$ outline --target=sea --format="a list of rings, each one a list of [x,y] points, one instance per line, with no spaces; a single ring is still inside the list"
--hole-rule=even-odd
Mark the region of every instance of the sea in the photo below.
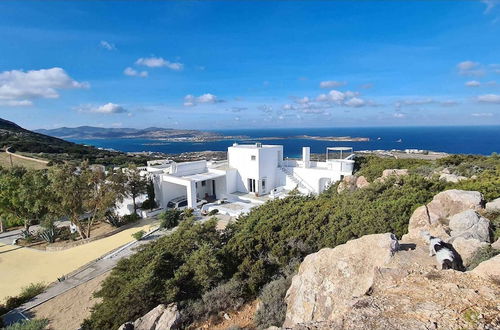
[[[300,157],[302,148],[308,145],[311,149],[311,153],[324,153],[327,147],[346,146],[352,147],[356,150],[392,150],[417,149],[460,154],[474,154],[489,155],[493,153],[500,153],[500,126],[451,126],[437,127],[379,127],[303,128],[249,129],[238,129],[210,130],[228,136],[248,136],[252,140],[245,140],[231,139],[219,141],[197,142],[172,142],[144,139],[67,139],[73,142],[104,148],[108,148],[125,152],[135,152],[148,151],[175,154],[186,152],[203,151],[224,151],[234,143],[251,143],[260,142],[264,144],[275,144],[284,145],[284,157]],[[368,137],[371,141],[355,142],[342,142],[322,141],[300,138],[287,138],[300,135],[319,136],[337,136]],[[285,139],[266,139],[266,137],[288,137]]]

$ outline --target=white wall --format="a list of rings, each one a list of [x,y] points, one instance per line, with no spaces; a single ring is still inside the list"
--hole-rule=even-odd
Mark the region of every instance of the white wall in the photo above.
[[[163,209],[167,207],[167,203],[174,198],[181,196],[186,196],[187,194],[187,190],[185,186],[177,184],[164,181],[163,181],[161,185],[161,189],[162,193],[161,198],[160,205]]]
[[[235,180],[236,184],[235,191],[249,193],[248,179],[256,179],[257,191],[260,194],[267,194],[281,183],[277,175],[276,169],[278,168],[278,164],[283,160],[283,146],[265,146],[261,147],[247,146],[236,146],[228,148],[228,158],[230,167],[237,169]],[[262,179],[265,178],[266,182],[265,192],[262,189]],[[254,155],[254,160],[251,159]]]
[[[266,194],[276,187],[280,185],[276,170],[278,167],[280,161],[282,160],[283,150],[282,146],[275,147],[265,147],[259,149],[259,171],[258,175],[259,181],[259,194]],[[265,192],[262,188],[262,179],[266,178],[266,183]]]
[[[177,170],[176,171],[173,175],[178,176],[184,176],[196,174],[206,172],[207,170],[207,162],[204,160],[200,160],[202,161],[197,161],[181,163],[177,163],[176,166]]]
[[[236,191],[243,192],[248,192],[248,178],[258,179],[259,171],[259,148],[233,147],[228,147],[228,156],[229,166],[237,169],[236,180]],[[255,156],[255,160],[252,160],[252,156]]]

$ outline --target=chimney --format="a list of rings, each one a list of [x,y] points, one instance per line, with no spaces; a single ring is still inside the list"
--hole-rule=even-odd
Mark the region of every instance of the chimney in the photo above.
[[[304,164],[304,168],[309,168],[310,166],[310,147],[303,147],[302,150],[302,160]]]

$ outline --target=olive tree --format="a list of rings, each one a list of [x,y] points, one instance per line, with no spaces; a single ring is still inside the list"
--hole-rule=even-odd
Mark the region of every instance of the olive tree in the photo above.
[[[30,226],[34,223],[38,223],[50,217],[55,216],[54,210],[51,206],[59,204],[57,196],[51,189],[50,182],[47,171],[43,170],[29,170],[19,167],[15,167],[8,170],[2,170],[0,174],[0,209],[3,217],[11,217],[19,219],[24,223],[25,230],[29,231]]]
[[[123,186],[121,178],[118,174],[106,174],[106,172],[98,168],[93,169],[89,167],[86,161],[79,166],[75,166],[69,163],[54,167],[51,172],[51,186],[60,200],[59,205],[57,207],[60,213],[69,217],[72,224],[76,226],[78,232],[82,239],[89,238],[91,234],[91,229],[94,223],[104,218],[107,211],[115,206],[117,202],[123,198]]]

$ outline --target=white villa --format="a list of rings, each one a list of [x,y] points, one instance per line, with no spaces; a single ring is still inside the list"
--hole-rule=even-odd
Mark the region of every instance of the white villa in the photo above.
[[[197,161],[178,163],[168,160],[150,161],[143,170],[153,181],[155,188],[156,199],[161,208],[166,208],[169,201],[181,197],[185,197],[188,207],[196,208],[197,201],[203,199],[209,202],[203,209],[217,208],[222,214],[237,215],[248,211],[252,207],[262,203],[269,199],[285,196],[290,191],[296,188],[303,194],[316,194],[320,193],[333,183],[353,173],[354,161],[353,149],[345,147],[327,148],[325,162],[310,161],[310,147],[303,147],[302,160],[289,160],[283,158],[283,146],[279,145],[245,144],[235,144],[228,148],[227,161]],[[228,202],[221,206],[220,200]]]

